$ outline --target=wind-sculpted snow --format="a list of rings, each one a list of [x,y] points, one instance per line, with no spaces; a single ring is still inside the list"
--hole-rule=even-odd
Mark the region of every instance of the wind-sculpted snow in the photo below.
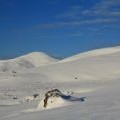
[[[81,102],[85,101],[86,97],[77,98],[77,97],[72,96],[72,93],[71,95],[67,95],[63,94],[60,90],[57,89],[53,89],[53,90],[48,91],[45,95],[43,99],[42,99],[38,105],[38,110],[52,109],[55,108],[66,106],[74,103],[75,102]]]

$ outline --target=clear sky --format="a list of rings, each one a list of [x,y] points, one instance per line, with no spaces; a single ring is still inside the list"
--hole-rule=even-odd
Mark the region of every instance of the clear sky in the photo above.
[[[110,46],[120,45],[120,0],[0,0],[0,58],[13,57],[25,54],[30,52],[37,51],[41,51],[45,52],[54,56],[63,57],[67,57],[84,51]]]

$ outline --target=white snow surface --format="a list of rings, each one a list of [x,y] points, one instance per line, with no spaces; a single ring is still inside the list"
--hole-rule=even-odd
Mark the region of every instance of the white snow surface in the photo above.
[[[4,61],[0,61],[0,69],[2,70],[0,73],[0,120],[119,120],[120,118],[120,58],[120,47],[105,48],[90,51],[59,61],[47,56],[43,57],[45,55],[40,56],[36,53],[33,53],[26,56],[21,57],[11,60]],[[69,102],[61,98],[51,98],[53,104],[50,103],[49,109],[42,108],[42,103],[45,93],[50,90],[55,88],[59,89],[63,93],[69,94],[73,91],[72,98]],[[19,61],[23,61],[23,59],[31,64],[26,67],[21,67],[21,65],[18,65]],[[36,94],[40,94],[35,98],[32,96]],[[85,98],[83,102],[78,99]],[[39,60],[35,59],[39,56]],[[3,71],[3,69],[3,63],[5,67]],[[26,66],[26,63],[22,66]],[[9,68],[9,71],[5,70]],[[41,58],[43,62],[40,61]]]

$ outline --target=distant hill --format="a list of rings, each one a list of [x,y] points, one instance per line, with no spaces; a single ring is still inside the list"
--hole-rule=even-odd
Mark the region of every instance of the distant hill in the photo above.
[[[0,60],[0,69],[4,71],[6,71],[11,68],[20,68],[18,67],[22,68],[21,67],[25,68],[29,68],[38,67],[46,65],[59,61],[58,59],[53,58],[50,56],[42,52],[32,52],[34,53],[30,53],[26,55],[15,58],[14,59]]]

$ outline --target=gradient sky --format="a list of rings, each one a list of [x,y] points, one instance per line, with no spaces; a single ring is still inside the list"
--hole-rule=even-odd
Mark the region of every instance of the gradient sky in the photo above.
[[[0,58],[6,58],[13,57],[25,54],[30,52],[37,51],[42,51],[54,56],[63,57],[67,57],[81,52],[98,48],[106,47],[111,46],[120,45],[120,0],[0,0]]]

